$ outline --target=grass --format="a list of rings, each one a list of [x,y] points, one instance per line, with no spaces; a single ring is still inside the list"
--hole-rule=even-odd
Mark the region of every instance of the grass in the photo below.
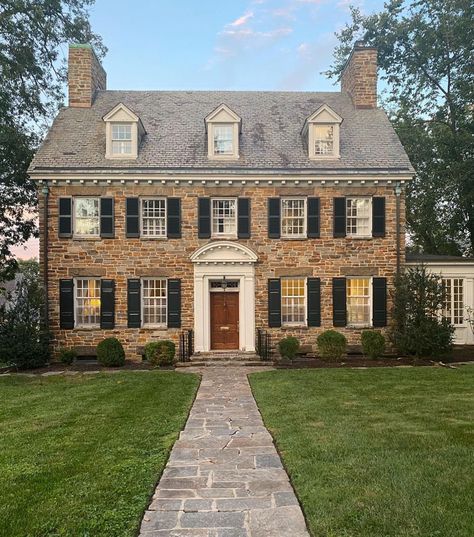
[[[312,536],[322,537],[472,537],[474,533],[474,366],[466,366],[458,369],[429,368],[349,370],[284,370],[252,374],[250,378],[252,388],[266,425],[274,437],[304,510]]]
[[[135,536],[143,513],[167,459],[170,450],[185,422],[199,382],[196,376],[169,372],[127,372],[65,377],[33,377],[14,376],[0,378],[0,536],[5,537],[58,537]]]

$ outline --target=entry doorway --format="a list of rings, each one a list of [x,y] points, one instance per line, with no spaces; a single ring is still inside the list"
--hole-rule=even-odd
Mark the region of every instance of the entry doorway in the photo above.
[[[211,333],[211,350],[239,350],[239,292],[234,291],[232,292],[210,292],[210,311]]]

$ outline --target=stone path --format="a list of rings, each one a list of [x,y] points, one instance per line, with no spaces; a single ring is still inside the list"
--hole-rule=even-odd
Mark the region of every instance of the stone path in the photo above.
[[[217,367],[201,368],[202,382],[185,428],[173,448],[169,460],[141,525],[140,537],[309,537],[302,512],[269,433],[264,426],[248,383],[247,374],[257,368]]]

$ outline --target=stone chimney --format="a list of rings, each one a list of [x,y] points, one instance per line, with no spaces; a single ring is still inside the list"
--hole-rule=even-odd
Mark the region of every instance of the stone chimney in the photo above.
[[[69,107],[88,108],[92,106],[97,90],[106,90],[106,74],[90,44],[71,44],[69,48],[68,73],[68,85]]]
[[[343,70],[341,78],[341,91],[349,93],[356,108],[377,108],[377,48],[367,46],[361,41],[356,42],[349,58]]]

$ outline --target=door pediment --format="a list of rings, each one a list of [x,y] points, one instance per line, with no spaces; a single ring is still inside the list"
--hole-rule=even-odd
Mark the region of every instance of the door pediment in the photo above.
[[[250,248],[238,243],[227,241],[216,241],[204,245],[193,253],[190,258],[193,263],[200,264],[253,264],[258,260],[257,255]]]

